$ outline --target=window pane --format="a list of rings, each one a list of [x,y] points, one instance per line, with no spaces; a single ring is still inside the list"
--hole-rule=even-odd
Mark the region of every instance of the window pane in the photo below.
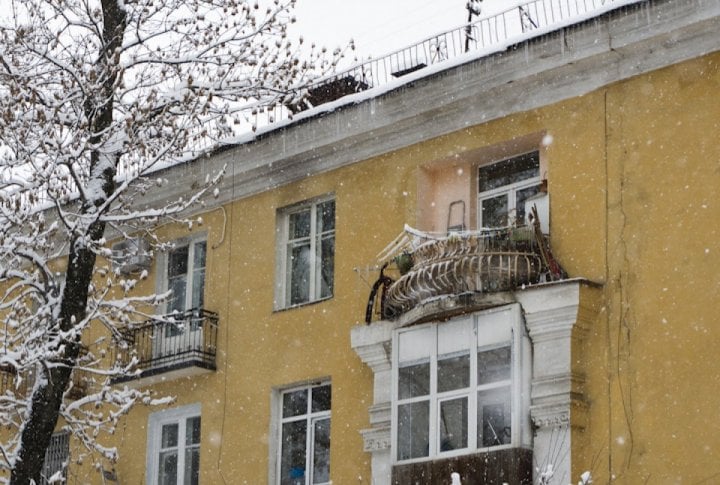
[[[312,484],[329,482],[330,446],[330,418],[325,418],[314,422],[313,464],[313,473]]]
[[[318,212],[317,215],[317,232],[325,232],[334,230],[335,226],[335,200],[320,203],[317,207]]]
[[[331,407],[331,385],[325,385],[323,386],[315,387],[311,389],[312,397],[311,396],[312,401],[311,408],[312,412],[328,411]]]
[[[200,450],[198,446],[185,450],[184,479],[184,485],[199,485],[199,464]]]
[[[470,356],[466,354],[447,358],[439,358],[437,365],[437,388],[438,392],[443,392],[452,390],[465,388],[469,386],[470,376]]]
[[[188,246],[177,248],[171,251],[168,256],[168,277],[170,277],[187,274],[188,264]]]
[[[186,422],[186,439],[185,441],[186,445],[192,445],[200,443],[200,416],[195,416],[197,417],[188,418]]]
[[[204,268],[206,259],[206,241],[203,241],[195,243],[194,248],[193,268],[196,270],[200,268]]]
[[[309,301],[309,285],[311,257],[310,252],[310,243],[299,245],[291,245],[289,250],[290,266],[290,304],[296,304]]]
[[[168,305],[168,312],[171,313],[175,311],[181,312],[185,311],[186,288],[187,284],[186,275],[181,275],[169,279],[168,284],[168,289],[172,292],[169,298]]]
[[[430,390],[430,363],[422,363],[420,364],[412,365],[399,368],[398,385],[398,399],[404,399],[419,396],[428,395]]]
[[[511,312],[504,310],[505,311],[496,312],[489,314],[482,315],[477,318],[477,342],[478,348],[499,344],[509,344],[512,338],[511,322],[513,318]]]
[[[529,198],[539,193],[540,187],[539,185],[535,185],[524,189],[518,190],[516,193],[516,220],[518,224],[526,224],[525,201]]]
[[[453,399],[440,402],[440,421],[439,425],[440,433],[440,451],[446,451],[465,448],[468,446],[468,401],[467,397]]]
[[[335,244],[334,233],[327,235],[320,240],[320,246],[319,250],[320,256],[320,272],[319,276],[320,282],[319,286],[320,290],[319,298],[324,298],[332,296],[333,292],[334,278],[334,250]]]
[[[289,214],[289,239],[295,239],[310,237],[311,219],[311,214],[309,209],[306,209],[299,212]]]
[[[161,452],[159,456],[158,485],[177,485],[177,450],[173,451]]]
[[[479,191],[482,192],[531,178],[539,176],[539,152],[533,152],[513,157],[487,166],[480,167],[479,172]]]
[[[305,485],[306,463],[306,430],[307,420],[302,420],[289,423],[285,423],[282,428],[281,475],[281,485]]]
[[[204,305],[204,293],[205,269],[194,270],[193,276],[192,301],[192,308],[202,309]]]
[[[503,194],[495,197],[484,199],[481,202],[481,225],[484,227],[504,227],[508,225],[508,194]]]
[[[306,414],[308,410],[307,403],[307,388],[295,391],[287,392],[283,394],[283,417],[291,417]]]
[[[398,459],[403,460],[413,458],[429,456],[429,401],[423,401],[398,406]]]
[[[511,379],[511,357],[510,346],[490,350],[478,352],[478,385],[479,385]]]
[[[166,449],[164,448],[177,447],[178,445],[178,425],[177,423],[162,425],[161,440],[161,448]]]
[[[463,318],[452,321],[445,322],[437,326],[437,355],[446,356],[450,354],[459,354],[465,351],[469,352],[474,334],[470,318]]]
[[[435,338],[435,331],[433,327],[425,326],[401,332],[398,337],[398,360],[401,364],[405,362],[417,361],[424,358],[428,358],[431,356]]]
[[[478,446],[487,447],[511,443],[511,417],[510,394],[510,386],[500,388],[487,391],[482,391],[478,393],[478,414],[477,418],[478,428]]]

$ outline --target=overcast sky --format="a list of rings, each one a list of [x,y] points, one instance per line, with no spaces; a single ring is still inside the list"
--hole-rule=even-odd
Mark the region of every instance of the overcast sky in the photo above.
[[[297,19],[297,28],[301,30],[306,39],[329,48],[342,47],[348,44],[350,39],[354,39],[359,57],[364,59],[371,55],[375,57],[407,46],[439,32],[459,26],[467,20],[466,0],[298,0],[295,15]],[[482,5],[482,16],[510,8],[520,2],[514,0],[483,0]]]

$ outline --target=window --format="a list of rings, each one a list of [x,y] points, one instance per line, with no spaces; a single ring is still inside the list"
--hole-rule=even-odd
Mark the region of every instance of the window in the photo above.
[[[66,477],[59,481],[55,480],[51,481],[54,475],[59,473],[64,474],[69,458],[69,444],[70,434],[67,432],[59,432],[52,435],[49,446],[46,451],[41,478],[41,485],[45,485],[52,483],[58,485],[67,483]]]
[[[328,298],[333,295],[335,236],[335,201],[331,199],[323,199],[284,209],[280,212],[279,221],[280,238],[279,251],[280,265],[278,279],[278,306],[283,308]]]
[[[538,150],[513,157],[492,164],[479,167],[478,172],[478,220],[479,227],[504,227],[515,224],[516,220],[520,224],[524,224],[525,218],[525,201],[540,192],[540,158]]]
[[[206,257],[206,240],[186,241],[178,244],[167,253],[166,276],[167,289],[172,291],[167,304],[167,313],[177,312],[181,313],[191,309],[202,309],[204,302],[205,263]]]
[[[191,405],[175,409],[151,414],[149,419],[148,434],[148,457],[146,483],[156,485],[199,485],[200,446],[201,430],[200,405]]]
[[[524,423],[529,419],[526,402],[529,393],[526,388],[530,376],[523,376],[523,361],[528,361],[529,344],[524,333],[518,304],[498,310],[493,310],[444,322],[411,327],[398,330],[394,338],[393,367],[395,385],[393,392],[393,423],[396,461],[402,461],[465,453],[471,450],[505,446],[517,446],[527,439]]]
[[[296,485],[329,484],[330,448],[330,429],[331,385],[326,383],[283,391],[280,395],[280,415],[277,481],[278,485]]]

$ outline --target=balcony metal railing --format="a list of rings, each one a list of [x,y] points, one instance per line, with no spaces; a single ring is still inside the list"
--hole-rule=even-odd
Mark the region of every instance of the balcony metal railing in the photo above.
[[[552,254],[548,235],[542,233],[537,208],[533,205],[531,212],[533,223],[527,226],[523,225],[454,232],[443,234],[426,233],[408,227],[378,255],[378,260],[383,264],[379,278],[372,288],[366,308],[365,322],[371,323],[375,311],[379,310],[378,316],[383,319],[394,319],[426,302],[442,297],[474,293],[494,293],[514,290],[524,285],[547,281],[557,281],[567,278],[567,274],[560,266]],[[385,275],[384,271],[392,264],[399,276],[395,278]]]
[[[216,313],[201,309],[191,309],[184,312],[161,316],[150,320],[141,326],[129,331],[126,335],[127,349],[122,351],[121,361],[128,362],[134,356],[137,360],[136,368],[142,371],[141,376],[133,375],[118,380],[123,381],[189,367],[197,367],[214,370],[216,365],[218,317]]]
[[[467,52],[480,51],[503,43],[512,39],[522,40],[523,36],[529,36],[532,32],[566,23],[571,19],[590,16],[595,12],[599,15],[615,5],[620,6],[626,4],[629,0],[533,0],[506,10],[425,39],[415,44],[377,58],[364,61],[346,69],[314,81],[309,87],[308,107],[315,107],[353,93],[385,85],[395,79],[435,64],[459,57]],[[286,107],[279,106],[266,113],[268,119],[275,121],[285,119],[290,115]],[[298,112],[296,105],[291,111]],[[326,96],[317,96],[321,92]]]

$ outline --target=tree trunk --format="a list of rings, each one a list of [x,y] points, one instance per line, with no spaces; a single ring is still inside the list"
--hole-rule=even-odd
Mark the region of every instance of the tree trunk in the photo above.
[[[10,484],[15,485],[28,485],[34,482],[40,484],[46,450],[58,421],[64,393],[68,387],[81,347],[79,334],[75,340],[63,342],[64,348],[61,366],[46,367],[38,378],[27,423],[21,434],[21,445],[17,460],[12,470]],[[86,241],[99,241],[105,231],[105,223],[100,220],[96,209],[104,203],[115,189],[114,179],[120,157],[119,153],[107,155],[96,149],[90,154],[90,181],[102,180],[102,195],[83,202],[81,212],[95,219],[84,234],[75,235],[70,245],[65,284],[60,310],[59,322],[51,322],[59,325],[60,331],[67,332],[85,318],[90,286],[93,277],[96,255]],[[115,82],[119,73],[119,54],[126,25],[126,14],[118,5],[117,0],[102,0],[104,44],[97,61],[99,69],[104,75],[100,89],[93,98],[89,98],[85,113],[95,135],[90,137],[91,146],[102,146],[102,134],[113,124],[113,106]],[[113,156],[112,164],[99,165],[105,156]]]

